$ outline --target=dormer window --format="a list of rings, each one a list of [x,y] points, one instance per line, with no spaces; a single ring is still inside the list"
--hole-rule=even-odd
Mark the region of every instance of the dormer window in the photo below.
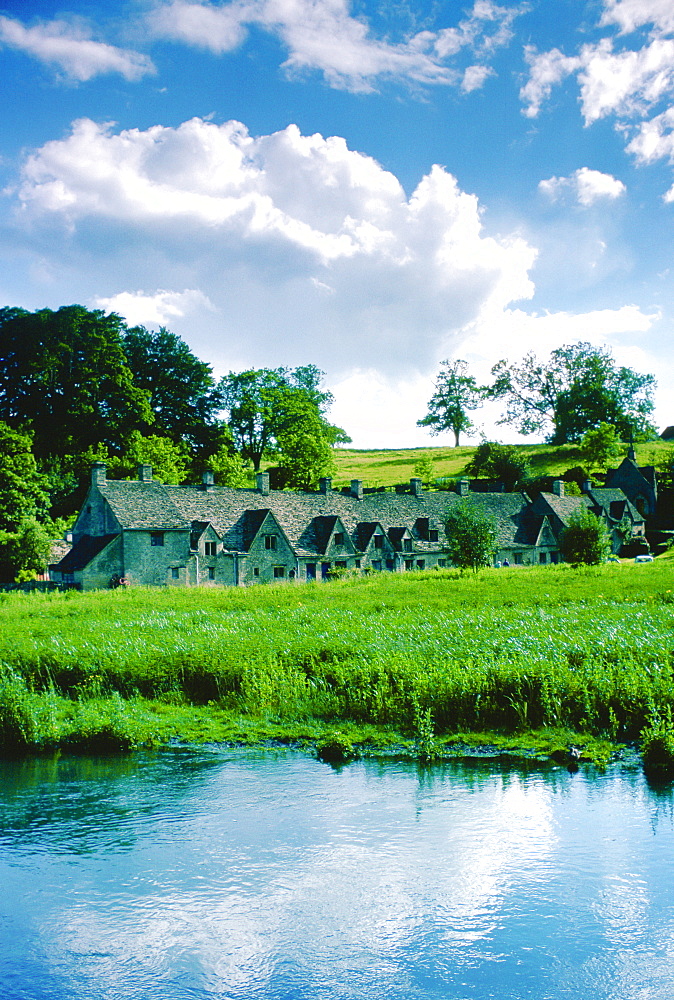
[[[344,546],[344,532],[336,532],[333,537],[334,542],[335,546]]]
[[[374,543],[374,547],[378,549],[383,549],[384,537],[382,534],[375,534],[373,538]]]
[[[217,553],[217,543],[213,541],[207,541],[204,545],[205,556],[215,556]]]
[[[439,536],[438,529],[429,529],[429,542],[438,542]]]
[[[403,538],[403,552],[412,552],[412,539],[408,538]]]
[[[264,537],[265,549],[268,550],[275,551],[277,548],[277,535],[265,535]]]

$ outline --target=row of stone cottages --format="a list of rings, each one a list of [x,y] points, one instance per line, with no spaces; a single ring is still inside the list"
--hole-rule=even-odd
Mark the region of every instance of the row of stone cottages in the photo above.
[[[413,478],[405,492],[366,492],[361,480],[353,480],[349,489],[334,490],[330,479],[321,479],[319,492],[270,491],[268,474],[258,473],[256,489],[217,488],[208,472],[199,486],[169,486],[153,480],[151,466],[140,466],[137,481],[109,481],[103,463],[92,466],[92,481],[86,500],[73,528],[72,549],[50,569],[51,580],[88,589],[108,587],[121,578],[128,585],[171,586],[243,585],[282,579],[321,580],[341,570],[400,572],[445,567],[448,563],[444,549],[446,513],[455,503],[466,500],[492,513],[498,525],[498,549],[494,560],[514,564],[546,564],[560,561],[559,537],[571,514],[583,505],[606,522],[616,552],[623,541],[618,527],[628,519],[633,538],[645,534],[644,516],[620,488],[596,488],[588,482],[582,496],[565,496],[563,481],[554,482],[552,492],[540,492],[532,498],[523,493],[473,493],[467,481],[461,481],[458,493],[423,491],[421,479]]]

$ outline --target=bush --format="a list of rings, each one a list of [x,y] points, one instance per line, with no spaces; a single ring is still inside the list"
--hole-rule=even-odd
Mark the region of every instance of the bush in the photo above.
[[[597,565],[603,562],[610,553],[611,545],[605,525],[586,508],[582,507],[570,516],[568,525],[562,532],[560,539],[560,550],[565,561],[574,565],[584,564],[589,565]]]
[[[490,564],[497,549],[497,527],[495,519],[487,512],[475,504],[463,502],[458,504],[450,511],[446,522],[447,550],[452,563],[462,569],[470,568],[475,571]]]

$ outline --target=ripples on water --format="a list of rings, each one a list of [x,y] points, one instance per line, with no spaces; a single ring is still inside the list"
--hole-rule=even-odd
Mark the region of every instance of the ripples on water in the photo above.
[[[671,789],[651,790],[639,772],[569,773],[563,768],[527,772],[461,765],[421,769],[409,765],[357,762],[338,771],[301,755],[179,750],[117,759],[66,758],[0,764],[0,1000],[385,1000],[525,1000],[672,1000],[674,996],[674,831]]]

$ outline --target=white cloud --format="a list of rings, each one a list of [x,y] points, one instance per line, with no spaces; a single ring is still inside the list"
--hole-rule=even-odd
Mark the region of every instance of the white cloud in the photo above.
[[[623,33],[630,33],[645,25],[650,24],[663,33],[674,32],[674,8],[670,0],[604,0],[605,8],[601,20],[601,25],[617,24]]]
[[[217,353],[223,367],[245,356],[248,364],[299,363],[310,360],[337,373],[374,366],[396,378],[427,370],[451,346],[461,329],[487,308],[494,313],[534,293],[529,273],[536,251],[516,233],[498,239],[483,232],[479,199],[460,190],[455,178],[440,167],[433,167],[409,198],[396,178],[369,157],[349,149],[341,137],[303,136],[294,125],[274,134],[253,138],[239,122],[216,124],[196,118],[176,128],[120,131],[84,119],[75,123],[69,137],[47,143],[26,159],[18,192],[17,225],[31,229],[38,244],[45,232],[60,252],[52,257],[55,270],[84,267],[98,298],[127,315],[170,319],[169,307],[182,311],[193,303],[133,289],[192,289],[205,295],[216,311],[202,323],[217,331]],[[183,335],[179,316],[170,322]]]
[[[584,167],[578,169],[571,175],[567,177],[554,177],[541,181],[538,186],[540,191],[554,201],[558,199],[563,192],[570,190],[580,205],[587,208],[600,199],[609,199],[613,200],[623,195],[626,191],[626,186],[622,182],[611,175]]]
[[[60,20],[37,24],[27,28],[19,21],[0,15],[0,43],[23,52],[45,63],[57,66],[66,77],[79,82],[85,82],[100,74],[118,73],[128,80],[135,81],[150,73],[156,72],[149,57],[140,53],[123,49],[91,39],[79,27]]]
[[[92,304],[97,308],[122,315],[130,325],[152,325],[163,326],[196,310],[203,309],[214,311],[214,306],[200,290],[187,289],[182,292],[159,290],[151,294],[142,291],[132,292],[123,292],[108,298],[102,297],[96,298]]]
[[[464,73],[461,85],[462,92],[469,93],[482,87],[487,79],[494,74],[494,70],[490,67],[482,65],[474,65],[467,68]]]
[[[641,124],[637,133],[626,148],[642,163],[649,163],[662,158],[667,158],[674,163],[674,106],[652,119]]]
[[[597,45],[582,47],[580,57],[582,67],[579,77],[583,113],[586,123],[591,123],[609,114],[614,114],[625,117],[643,113],[663,97],[671,92],[674,86],[674,39],[656,39],[642,49],[614,52],[611,40],[605,39]]]
[[[419,32],[397,43],[375,37],[366,19],[350,14],[350,0],[237,0],[229,3],[214,3],[173,0],[157,7],[151,17],[152,28],[157,35],[206,48],[217,54],[229,52],[243,43],[249,26],[257,26],[277,36],[289,52],[283,67],[289,72],[320,71],[331,86],[357,91],[371,91],[379,79],[405,80],[423,85],[460,83],[463,76],[444,63],[467,46],[484,57],[511,41],[513,20],[522,12],[523,6],[501,7],[489,0],[477,0],[469,16],[455,28]]]
[[[561,82],[568,76],[578,70],[581,64],[577,57],[567,57],[560,50],[556,48],[544,53],[538,53],[533,46],[526,46],[525,51],[525,58],[530,68],[529,81],[520,89],[520,98],[525,105],[524,114],[528,117],[534,118],[539,114],[542,104],[549,97],[553,87]]]

